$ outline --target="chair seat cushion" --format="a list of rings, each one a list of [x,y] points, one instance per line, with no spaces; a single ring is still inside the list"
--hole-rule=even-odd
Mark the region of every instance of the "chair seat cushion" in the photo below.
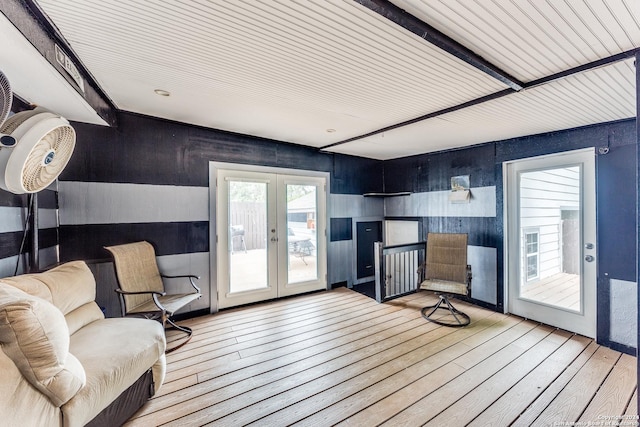
[[[193,301],[199,298],[202,294],[198,293],[188,293],[186,294],[175,294],[162,296],[158,297],[159,302],[163,305],[169,315],[173,314],[176,311]],[[144,313],[158,311],[159,309],[151,299],[145,303],[141,304],[134,309],[128,312],[129,314],[134,313]]]
[[[420,289],[438,292],[464,295],[468,294],[468,286],[464,283],[433,279],[429,279],[424,281],[420,285]]]

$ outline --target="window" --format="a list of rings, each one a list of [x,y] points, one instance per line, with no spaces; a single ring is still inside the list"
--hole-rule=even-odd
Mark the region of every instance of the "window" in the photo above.
[[[525,264],[526,268],[526,280],[530,281],[538,278],[539,274],[539,230],[529,230],[525,232],[525,240],[524,238],[526,260]]]

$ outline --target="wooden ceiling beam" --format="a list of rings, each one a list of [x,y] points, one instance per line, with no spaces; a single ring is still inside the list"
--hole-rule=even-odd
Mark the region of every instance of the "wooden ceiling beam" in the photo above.
[[[411,32],[448,53],[456,57],[477,69],[508,86],[513,90],[518,91],[524,87],[523,83],[503,70],[494,65],[455,40],[441,32],[435,28],[397,6],[386,0],[353,0],[363,6]]]

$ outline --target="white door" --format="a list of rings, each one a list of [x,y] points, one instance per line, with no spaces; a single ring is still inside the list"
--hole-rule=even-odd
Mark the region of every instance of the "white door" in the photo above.
[[[326,288],[326,199],[324,178],[243,171],[219,170],[217,176],[216,222],[217,226],[218,306],[224,308]]]
[[[511,162],[505,165],[507,236],[507,310],[512,313],[593,338],[596,333],[596,288],[595,153],[590,149]]]

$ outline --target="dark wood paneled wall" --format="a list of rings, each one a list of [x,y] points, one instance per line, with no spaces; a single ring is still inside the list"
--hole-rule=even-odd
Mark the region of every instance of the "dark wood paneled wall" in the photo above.
[[[503,242],[504,238],[503,221],[504,199],[502,169],[502,162],[584,148],[595,147],[597,155],[596,164],[596,175],[598,246],[598,337],[602,343],[624,351],[632,350],[608,341],[610,322],[610,278],[636,282],[636,148],[637,141],[635,120],[627,120],[617,122],[495,142],[447,152],[428,154],[389,161],[384,163],[385,191],[405,191],[424,192],[450,189],[450,177],[458,175],[470,175],[471,187],[496,186],[496,218],[459,218],[455,217],[439,218],[435,217],[422,218],[423,232],[468,232],[470,244],[496,248],[498,255],[498,300],[497,309],[502,310],[504,305],[503,290]],[[598,148],[608,148],[607,154],[599,154]]]
[[[226,132],[207,129],[129,113],[119,113],[117,129],[79,123],[73,123],[78,135],[78,143],[73,158],[59,179],[66,181],[167,185],[176,186],[178,192],[180,186],[209,187],[209,162],[213,161],[329,172],[331,178],[330,187],[332,194],[359,194],[383,190],[382,162],[358,157],[323,153],[311,148]],[[81,258],[100,259],[106,256],[102,246],[144,239],[153,241],[160,255],[209,252],[209,222],[167,223],[123,224],[77,224],[61,226],[61,259],[68,260]]]

